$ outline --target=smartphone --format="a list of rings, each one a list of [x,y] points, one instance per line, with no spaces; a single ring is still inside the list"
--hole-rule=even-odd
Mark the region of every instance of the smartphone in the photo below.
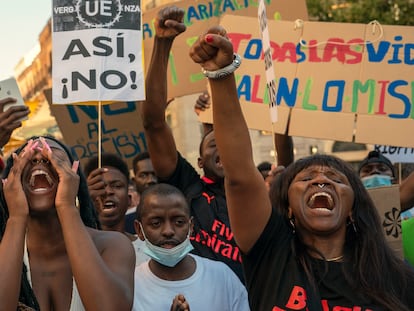
[[[16,106],[21,105],[25,106],[24,100],[23,99],[19,88],[17,82],[15,78],[12,77],[7,79],[0,81],[0,99],[5,99],[3,98],[11,97],[16,99],[16,102],[9,104],[5,105],[2,111],[6,111],[13,106]],[[21,120],[25,120],[28,119],[27,115],[26,117]]]

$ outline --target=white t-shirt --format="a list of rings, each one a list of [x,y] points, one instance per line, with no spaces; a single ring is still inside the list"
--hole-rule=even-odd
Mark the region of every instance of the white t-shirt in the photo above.
[[[191,309],[197,311],[249,311],[247,292],[244,286],[232,270],[222,262],[212,260],[191,254],[196,262],[196,269],[193,275],[185,280],[173,281],[169,281],[161,279],[154,275],[150,270],[148,261],[135,268],[135,283],[133,311],[166,310],[170,310],[174,297],[178,294],[183,294]]]
[[[136,259],[136,267],[150,259],[150,257],[143,252],[145,244],[145,242],[143,241],[138,237],[136,240],[132,241],[133,246],[135,251]]]

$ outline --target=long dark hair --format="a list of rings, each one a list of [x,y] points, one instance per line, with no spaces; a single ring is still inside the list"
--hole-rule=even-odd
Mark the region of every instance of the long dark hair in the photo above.
[[[270,196],[273,207],[288,218],[288,192],[290,185],[297,174],[308,167],[315,165],[334,168],[346,176],[354,192],[354,200],[352,210],[353,224],[349,224],[346,231],[343,270],[346,278],[355,291],[370,298],[376,303],[389,310],[409,311],[405,298],[408,292],[407,283],[414,280],[414,270],[401,260],[387,244],[378,212],[370,196],[364,187],[359,177],[349,164],[335,157],[327,155],[315,155],[300,159],[288,166],[272,185],[270,191]],[[310,258],[307,251],[308,247],[301,238],[300,234],[296,234],[293,247],[299,262],[301,263],[309,278],[313,280]]]
[[[77,173],[80,177],[80,182],[78,191],[79,209],[80,215],[83,222],[86,226],[93,228],[100,229],[100,225],[96,213],[94,206],[89,194],[86,178],[80,168]],[[36,310],[40,310],[39,306],[33,291],[27,278],[27,267],[23,264],[21,287],[19,301],[20,302]],[[0,195],[0,221],[1,239],[3,236],[9,214],[7,204],[4,195],[3,188],[1,188]],[[52,140],[59,144],[64,149],[72,164],[77,158],[71,153],[70,149],[61,142],[53,137],[47,135],[45,138]],[[13,165],[13,158],[11,155],[7,160],[5,168],[2,174],[3,179],[7,177]],[[18,154],[24,149],[27,144],[26,142],[14,152]],[[34,136],[29,139],[37,140],[39,136]]]

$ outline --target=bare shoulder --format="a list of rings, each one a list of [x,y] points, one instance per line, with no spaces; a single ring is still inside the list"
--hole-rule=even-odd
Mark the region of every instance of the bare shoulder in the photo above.
[[[108,250],[116,250],[118,251],[123,249],[127,252],[133,252],[133,247],[130,239],[123,234],[119,232],[115,231],[109,231],[99,230],[91,228],[87,228],[88,231],[97,249],[101,255]]]

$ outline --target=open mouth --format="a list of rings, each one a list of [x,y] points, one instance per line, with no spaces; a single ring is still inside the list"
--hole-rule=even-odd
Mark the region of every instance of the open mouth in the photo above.
[[[308,202],[308,206],[313,209],[326,209],[330,211],[333,209],[334,205],[334,201],[332,197],[329,193],[325,192],[318,192],[313,194],[310,198]]]
[[[220,158],[218,155],[215,160],[215,163],[217,167],[222,168],[222,164],[220,160]]]
[[[38,193],[49,191],[54,185],[54,182],[50,175],[45,171],[40,169],[38,169],[33,171],[30,177],[29,183],[31,191]]]
[[[115,209],[116,207],[115,203],[111,201],[105,201],[103,205],[103,209],[106,210]]]

